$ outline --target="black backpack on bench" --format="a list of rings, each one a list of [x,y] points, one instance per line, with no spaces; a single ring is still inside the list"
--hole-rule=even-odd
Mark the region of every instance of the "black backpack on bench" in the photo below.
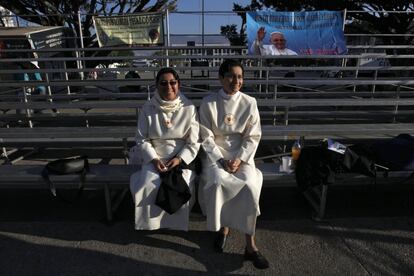
[[[45,167],[42,172],[42,176],[45,181],[48,185],[51,192],[55,197],[58,197],[64,201],[69,202],[71,201],[61,196],[56,190],[54,183],[50,180],[49,175],[60,175],[75,174],[79,174],[80,178],[79,186],[76,198],[79,198],[83,190],[86,175],[89,171],[89,165],[88,160],[86,156],[81,156],[79,157],[70,158],[64,159],[60,159],[53,161],[49,162]]]
[[[411,175],[401,182],[406,182],[414,177],[414,137],[408,134],[401,134],[391,139],[386,141],[378,142],[372,145],[372,149],[374,153],[376,163],[387,168],[392,171],[412,171]]]
[[[376,163],[395,171],[414,171],[414,137],[408,134],[401,134],[391,139],[375,143],[372,147],[375,157]]]

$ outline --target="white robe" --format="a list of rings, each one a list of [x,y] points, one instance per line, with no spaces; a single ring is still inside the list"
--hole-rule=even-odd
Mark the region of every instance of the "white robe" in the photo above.
[[[261,135],[260,119],[257,104],[255,99],[241,92],[229,96],[222,90],[204,98],[200,108],[200,131],[202,142],[202,146],[206,154],[203,164],[202,176],[199,191],[200,206],[207,217],[207,230],[216,231],[225,226],[233,228],[247,234],[253,235],[255,231],[256,219],[260,214],[259,201],[262,184],[262,173],[255,167],[254,157]],[[222,158],[227,160],[239,158],[243,161],[238,171],[232,174],[225,171],[217,161]]]
[[[252,44],[250,48],[251,53],[257,55],[277,55],[275,56],[282,55],[298,55],[297,52],[287,48],[285,48],[282,50],[277,48],[273,45],[264,45],[263,42],[260,42],[256,39]]]
[[[160,176],[151,162],[154,158],[158,158],[164,161],[167,161],[178,155],[187,164],[191,163],[196,156],[198,152],[200,145],[198,141],[199,137],[199,125],[195,106],[181,94],[183,100],[184,106],[175,112],[166,114],[162,112],[150,102],[146,103],[141,110],[138,120],[138,125],[136,137],[136,141],[137,147],[142,164],[141,169],[131,176],[130,183],[130,189],[134,200],[135,212],[135,229],[140,230],[153,230],[161,228],[165,228],[188,231],[189,212],[194,202],[194,196],[176,212],[170,215],[155,204],[156,196],[161,183]],[[194,184],[195,174],[192,170],[184,169],[182,176],[189,186],[192,195],[194,195]]]

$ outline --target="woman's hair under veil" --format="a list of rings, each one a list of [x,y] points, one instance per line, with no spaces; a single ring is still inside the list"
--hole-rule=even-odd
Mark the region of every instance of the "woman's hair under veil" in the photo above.
[[[160,69],[157,74],[156,77],[156,83],[157,85],[159,81],[161,76],[164,74],[171,73],[178,82],[180,83],[180,78],[178,74],[173,68],[169,67],[165,67],[161,69]]]
[[[237,60],[233,59],[225,59],[221,65],[220,64],[219,71],[219,75],[220,77],[224,77],[225,73],[230,72],[230,69],[234,67],[240,67],[242,70],[243,76],[244,74],[244,68],[241,63]]]

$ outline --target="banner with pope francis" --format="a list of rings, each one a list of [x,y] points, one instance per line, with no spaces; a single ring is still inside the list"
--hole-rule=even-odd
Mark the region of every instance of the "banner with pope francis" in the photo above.
[[[347,50],[343,30],[343,16],[341,11],[316,11],[292,12],[257,11],[247,12],[247,35],[249,54],[256,55],[333,55],[346,54]]]

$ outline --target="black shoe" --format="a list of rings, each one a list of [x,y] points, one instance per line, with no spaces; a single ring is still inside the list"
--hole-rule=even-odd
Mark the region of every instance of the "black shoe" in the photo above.
[[[222,234],[224,233],[219,232],[217,235],[214,245],[214,248],[216,252],[218,252],[222,253],[225,247],[227,240],[228,234],[226,235]]]
[[[244,254],[244,259],[252,262],[255,267],[259,269],[265,269],[269,267],[269,263],[265,257],[258,251],[253,251],[255,252],[249,253],[246,248]]]

